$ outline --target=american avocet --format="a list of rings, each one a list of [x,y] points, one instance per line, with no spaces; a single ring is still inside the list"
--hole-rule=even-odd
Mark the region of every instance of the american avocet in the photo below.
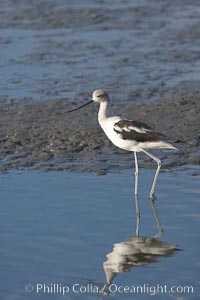
[[[92,96],[92,100],[85,104],[77,108],[73,109],[67,112],[71,112],[79,109],[93,102],[100,104],[98,115],[98,120],[101,127],[111,142],[116,146],[122,149],[134,152],[135,162],[135,195],[139,194],[138,193],[138,177],[139,171],[138,167],[137,152],[143,152],[151,158],[157,163],[157,167],[150,192],[150,198],[153,199],[155,198],[154,193],[157,180],[161,166],[161,161],[156,157],[146,150],[153,149],[176,149],[170,142],[168,138],[164,135],[156,131],[151,127],[144,123],[132,120],[122,118],[118,116],[108,117],[107,112],[110,102],[110,98],[108,93],[104,90],[95,90]]]

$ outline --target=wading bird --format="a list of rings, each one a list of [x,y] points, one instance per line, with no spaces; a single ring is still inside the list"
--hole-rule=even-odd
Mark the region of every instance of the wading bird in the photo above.
[[[168,138],[164,135],[156,131],[151,127],[144,123],[132,120],[122,118],[119,116],[108,117],[107,113],[110,102],[110,98],[108,93],[104,90],[99,90],[94,91],[92,95],[92,100],[81,106],[66,112],[68,113],[77,110],[91,103],[98,103],[100,106],[98,114],[98,120],[101,127],[106,135],[113,144],[118,147],[122,149],[134,152],[135,162],[135,195],[139,194],[138,193],[138,175],[139,171],[138,167],[137,152],[143,152],[151,158],[157,163],[157,167],[155,175],[153,181],[150,193],[150,198],[155,199],[154,193],[157,180],[161,166],[161,161],[156,157],[147,151],[153,149],[176,149],[170,142]]]

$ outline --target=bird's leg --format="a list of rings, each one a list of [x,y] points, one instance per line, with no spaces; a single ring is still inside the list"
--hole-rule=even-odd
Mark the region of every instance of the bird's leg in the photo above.
[[[154,238],[158,238],[162,236],[164,231],[163,230],[161,226],[161,223],[159,217],[158,212],[155,205],[155,201],[154,199],[150,199],[151,206],[153,211],[157,226],[157,227],[159,231],[154,237]]]
[[[150,153],[143,149],[140,150],[142,151],[147,155],[153,159],[155,161],[156,161],[158,166],[157,167],[157,168],[154,178],[150,193],[150,197],[151,199],[155,199],[154,193],[156,184],[157,182],[158,177],[161,166],[161,161],[156,157],[151,154]]]
[[[138,177],[139,171],[138,167],[137,154],[138,153],[134,152],[135,160],[135,195],[138,195]]]
[[[136,237],[139,237],[139,233],[140,221],[140,210],[139,206],[138,195],[135,195],[135,199],[136,213]]]

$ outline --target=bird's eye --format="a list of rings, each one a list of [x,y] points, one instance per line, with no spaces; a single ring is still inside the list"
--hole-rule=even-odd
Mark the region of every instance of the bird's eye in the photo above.
[[[97,96],[98,98],[102,96],[100,95]]]

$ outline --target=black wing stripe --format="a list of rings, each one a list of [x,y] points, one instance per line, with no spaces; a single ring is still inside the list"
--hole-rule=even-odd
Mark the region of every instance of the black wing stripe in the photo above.
[[[139,133],[133,130],[132,130],[129,132],[122,130],[124,131],[119,131],[114,128],[114,131],[119,134],[120,134],[123,140],[135,140],[137,142],[153,142],[160,141],[160,140],[164,141],[168,140],[167,137],[159,133],[155,132],[149,132],[149,131],[145,133]]]
[[[140,129],[151,130],[152,130],[154,129],[150,126],[144,123],[136,121],[130,120],[121,120],[117,122],[113,125],[123,129],[125,127],[136,127]]]
[[[133,140],[137,142],[152,142],[165,141],[169,141],[169,139],[164,135],[153,130],[153,128],[146,124],[141,122],[129,120],[120,120],[114,124],[114,128],[113,128],[116,133],[121,135],[122,140]],[[134,129],[133,127],[135,127],[135,131]],[[138,132],[137,130],[138,127]]]

